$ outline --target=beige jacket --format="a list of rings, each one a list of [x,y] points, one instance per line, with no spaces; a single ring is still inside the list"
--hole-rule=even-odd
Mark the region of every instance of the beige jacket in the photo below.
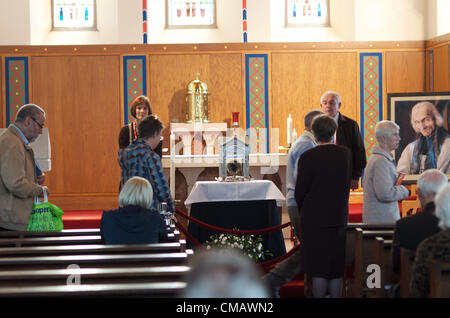
[[[33,151],[31,147],[25,145],[16,129],[10,125],[0,136],[0,227],[13,230],[26,230],[34,202],[34,196],[41,196],[43,193],[42,187],[36,183],[36,170]]]

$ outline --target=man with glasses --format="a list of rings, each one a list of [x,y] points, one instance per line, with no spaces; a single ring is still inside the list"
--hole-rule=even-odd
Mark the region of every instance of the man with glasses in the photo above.
[[[421,174],[424,170],[431,169],[437,169],[446,174],[450,174],[450,136],[443,126],[443,118],[434,105],[429,102],[419,102],[411,109],[411,125],[417,135],[416,140],[410,143],[403,151],[397,165],[397,170],[399,173],[412,174]]]
[[[39,106],[32,104],[27,104],[19,108],[14,124],[11,124],[0,136],[0,230],[26,230],[28,225],[29,219],[34,203],[34,197],[43,195],[43,191],[45,187],[41,186],[44,180],[44,176],[42,173],[38,176],[39,172],[33,151],[29,144],[34,141],[42,132],[45,121],[45,111]]]

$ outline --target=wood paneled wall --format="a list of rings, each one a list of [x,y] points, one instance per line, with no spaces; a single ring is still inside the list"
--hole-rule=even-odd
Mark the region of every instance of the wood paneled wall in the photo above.
[[[233,111],[237,111],[244,115],[243,88],[243,82],[242,55],[237,53],[225,54],[199,54],[151,55],[149,61],[150,76],[149,93],[153,112],[159,115],[167,127],[173,122],[184,122],[186,118],[186,88],[190,81],[194,80],[199,72],[199,79],[208,85],[210,117],[210,122],[227,122],[231,127],[231,116]],[[170,130],[166,128],[163,134],[165,141],[169,140]],[[246,124],[241,114],[240,119],[241,128]],[[165,147],[169,146],[166,141]]]
[[[56,56],[52,57],[31,57],[31,73],[32,101],[44,107],[47,113],[46,125],[49,129],[52,148],[52,171],[47,173],[46,182],[55,204],[65,206],[70,200],[77,204],[83,201],[80,197],[86,196],[107,197],[116,201],[116,194],[120,178],[120,170],[117,163],[117,135],[121,125],[120,80],[118,56]],[[64,202],[59,202],[62,196]]]
[[[414,92],[420,92],[425,91],[426,87],[425,82],[425,53],[420,51],[416,52],[407,52],[398,51],[394,52],[386,52],[385,56],[386,66],[386,80],[387,92],[391,93]]]
[[[5,123],[5,106],[4,62],[6,56],[28,56],[30,63],[30,101],[44,107],[48,111],[46,124],[49,128],[52,148],[52,171],[47,173],[46,183],[51,193],[51,201],[65,210],[108,209],[117,207],[117,194],[120,175],[120,169],[117,163],[118,133],[123,121],[123,55],[147,55],[148,68],[147,89],[154,113],[158,115],[168,128],[171,122],[183,122],[185,118],[185,92],[187,84],[199,73],[201,80],[207,83],[211,99],[210,116],[212,122],[226,122],[231,125],[231,111],[240,111],[240,126],[245,128],[245,53],[263,53],[268,55],[269,87],[269,122],[271,128],[279,128],[280,146],[286,143],[286,119],[289,113],[294,117],[294,126],[300,135],[303,129],[303,117],[309,110],[319,107],[320,97],[325,90],[335,90],[341,94],[344,114],[359,121],[360,115],[360,92],[359,55],[363,52],[383,52],[383,100],[391,92],[424,91],[426,86],[426,48],[424,42],[412,42],[399,43],[383,42],[373,44],[367,43],[325,43],[313,44],[297,43],[281,44],[277,43],[241,44],[159,45],[68,46],[42,47],[0,47],[2,84],[0,123]],[[449,91],[448,49],[447,45],[435,49],[435,86]],[[169,129],[165,129],[164,147],[168,147]]]
[[[358,118],[359,105],[358,100],[358,57],[356,52],[329,52],[316,53],[310,52],[308,53],[273,53],[271,63],[271,94],[272,98],[271,117],[271,127],[280,128],[280,144],[286,145],[286,119],[290,113],[295,120],[294,126],[300,135],[304,128],[303,119],[307,112],[316,108],[320,108],[320,97],[326,90],[332,90],[341,93],[342,113],[352,118]]]
[[[432,87],[435,92],[450,92],[450,33],[438,37],[427,41],[426,42],[427,56],[428,58],[431,51],[433,52],[432,65],[429,65],[431,59],[427,58],[427,81],[432,81],[431,86],[429,82],[427,87]],[[430,77],[430,67],[432,72]]]
[[[450,45],[444,45],[434,49],[434,90],[438,92],[450,91],[450,48],[449,50]]]

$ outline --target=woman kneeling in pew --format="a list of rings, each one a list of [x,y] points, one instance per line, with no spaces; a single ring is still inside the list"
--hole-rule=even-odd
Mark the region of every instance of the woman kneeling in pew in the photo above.
[[[102,216],[100,228],[102,238],[105,244],[146,244],[162,242],[167,240],[167,232],[165,223],[159,212],[155,210],[149,210],[153,200],[153,192],[152,187],[146,179],[139,177],[133,177],[126,182],[119,195],[119,209],[114,210],[104,211]]]

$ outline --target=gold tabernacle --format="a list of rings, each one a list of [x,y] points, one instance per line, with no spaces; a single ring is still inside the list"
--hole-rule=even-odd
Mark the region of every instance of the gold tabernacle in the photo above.
[[[187,87],[186,98],[186,122],[189,123],[197,122],[204,123],[209,123],[208,112],[208,104],[209,100],[208,89],[207,84],[199,80],[199,73],[196,74],[196,79],[190,82]]]

